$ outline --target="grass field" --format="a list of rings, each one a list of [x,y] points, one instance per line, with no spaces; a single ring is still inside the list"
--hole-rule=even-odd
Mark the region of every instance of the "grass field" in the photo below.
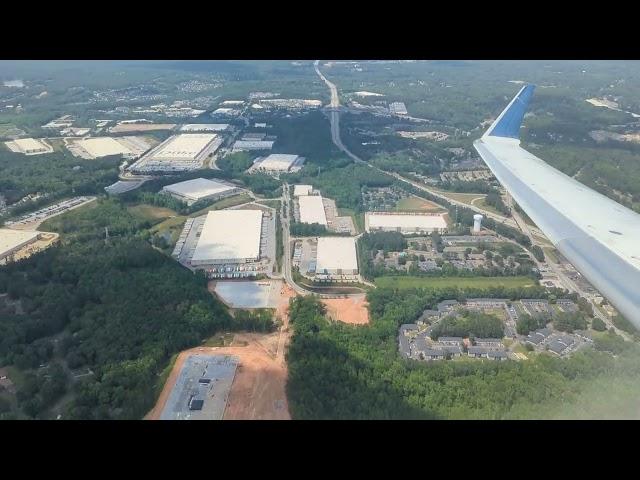
[[[446,197],[466,204],[471,205],[473,200],[479,198],[485,199],[486,194],[474,193],[459,193],[451,192],[439,189],[433,188],[434,191]]]
[[[255,202],[276,209],[280,207],[281,200],[279,199],[274,199],[270,200],[262,200]]]
[[[513,288],[533,286],[538,282],[530,278],[522,276],[510,277],[424,277],[402,276],[383,276],[375,279],[374,283],[381,288],[397,288],[401,289],[420,288],[435,288],[458,287],[465,288],[469,287],[474,288],[478,288],[496,286],[513,287]]]
[[[160,219],[164,219],[178,215],[175,211],[167,208],[154,206],[146,204],[141,204],[129,207],[128,206],[128,210],[135,215],[152,221]]]
[[[242,194],[236,195],[224,198],[217,202],[216,202],[209,206],[195,212],[188,216],[193,218],[200,216],[212,210],[218,210],[250,202],[253,199],[248,194],[244,193]]]
[[[356,213],[355,210],[346,208],[338,208],[338,216],[348,216],[352,217],[352,219],[358,233],[363,233],[365,228],[364,223],[364,213]]]
[[[493,207],[493,206],[489,205],[486,203],[484,198],[473,203],[474,206],[498,215],[504,216],[504,213],[500,212]]]
[[[443,212],[447,210],[433,202],[417,197],[410,197],[404,198],[398,201],[394,209],[396,211],[405,211],[428,212]]]

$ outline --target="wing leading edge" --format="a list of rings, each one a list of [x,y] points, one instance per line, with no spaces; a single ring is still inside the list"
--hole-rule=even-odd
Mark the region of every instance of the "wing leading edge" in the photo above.
[[[520,147],[519,130],[534,88],[531,84],[523,87],[483,136],[474,142],[475,148],[500,182],[529,216],[563,255],[627,318],[640,328],[640,275],[640,249],[636,245],[640,236],[640,215],[576,181]]]

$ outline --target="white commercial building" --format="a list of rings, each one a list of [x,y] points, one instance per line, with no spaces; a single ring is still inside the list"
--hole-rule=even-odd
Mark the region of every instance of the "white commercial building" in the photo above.
[[[365,215],[365,229],[367,232],[380,231],[396,231],[404,234],[425,233],[430,233],[435,231],[441,233],[448,227],[444,215],[446,214],[438,213],[406,213],[368,212]]]
[[[404,103],[402,102],[393,102],[389,104],[389,110],[392,114],[399,115],[405,115],[409,114]]]
[[[4,263],[5,259],[25,246],[36,241],[40,236],[42,232],[34,231],[27,231],[6,229],[0,228],[0,263]]]
[[[274,141],[257,140],[237,140],[234,144],[232,150],[233,152],[244,151],[271,150],[273,147]]]
[[[258,260],[260,256],[260,246],[263,210],[219,210],[208,213],[190,263],[195,266],[231,263],[244,263]]]
[[[223,132],[229,129],[230,125],[228,124],[218,124],[220,123],[212,124],[208,124],[202,123],[204,124],[186,124],[181,126],[179,130],[185,132],[211,131],[216,132]]]
[[[322,197],[319,195],[305,195],[298,198],[300,217],[300,222],[303,223],[311,224],[315,223],[326,226],[327,224],[327,220]]]
[[[316,274],[339,275],[356,275],[358,272],[355,238],[351,237],[318,237]]]
[[[186,171],[199,169],[203,167],[205,159],[219,148],[223,140],[219,135],[211,133],[189,133],[172,136],[146,154],[138,161],[131,166],[130,170],[137,173],[162,172]]]
[[[163,187],[162,192],[170,195],[177,199],[185,202],[189,205],[202,200],[213,200],[225,197],[233,194],[239,190],[238,187],[220,181],[201,178],[185,181]]]
[[[313,190],[313,186],[311,185],[294,185],[294,196],[297,196],[296,197],[309,195],[311,194]]]
[[[477,233],[481,231],[481,224],[483,217],[484,216],[480,214],[476,214],[473,216],[474,222],[473,230],[476,234]]]
[[[34,155],[54,152],[53,148],[47,143],[45,139],[23,138],[25,139],[16,139],[12,141],[5,142],[5,145],[12,151],[16,153],[21,153],[27,155]]]
[[[304,159],[298,155],[286,154],[271,154],[266,157],[256,160],[254,164],[250,169],[250,171],[259,171],[267,173],[276,173],[292,171],[293,168],[300,166]]]

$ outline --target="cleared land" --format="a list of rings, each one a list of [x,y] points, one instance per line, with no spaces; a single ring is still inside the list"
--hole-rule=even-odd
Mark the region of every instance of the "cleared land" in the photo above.
[[[280,330],[270,334],[244,333],[234,335],[231,345],[222,347],[198,347],[181,352],[178,356],[155,406],[145,419],[158,419],[176,382],[186,358],[193,354],[233,355],[240,359],[229,395],[223,420],[290,420],[285,388],[287,377],[287,367],[284,357],[284,352],[290,337],[288,326],[288,302],[295,294],[287,285],[283,285],[276,314],[282,323]]]
[[[334,320],[349,324],[364,325],[369,323],[369,316],[368,305],[365,295],[355,297],[332,299],[325,299],[321,301],[327,308],[327,315]]]
[[[402,289],[419,288],[472,287],[480,288],[494,286],[502,286],[510,288],[515,288],[533,286],[537,283],[531,278],[522,276],[510,277],[423,277],[401,276],[384,276],[375,279],[374,283],[381,288],[389,287]]]

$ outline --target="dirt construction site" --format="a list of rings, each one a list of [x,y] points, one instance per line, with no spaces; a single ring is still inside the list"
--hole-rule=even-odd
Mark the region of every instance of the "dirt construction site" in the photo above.
[[[327,299],[323,299],[322,302],[327,308],[326,314],[331,320],[338,321],[349,324],[364,325],[369,323],[369,318],[368,305],[366,301],[366,294],[359,296],[354,296],[346,298]]]
[[[187,358],[193,355],[231,355],[236,357],[239,361],[223,415],[223,420],[290,420],[285,390],[287,375],[287,368],[284,355],[290,336],[288,325],[288,302],[295,294],[288,285],[283,285],[280,297],[280,302],[276,310],[276,315],[282,322],[279,330],[271,334],[251,333],[239,333],[234,335],[230,345],[221,347],[197,347],[181,352],[178,356],[155,406],[144,418],[155,421],[160,418]]]

